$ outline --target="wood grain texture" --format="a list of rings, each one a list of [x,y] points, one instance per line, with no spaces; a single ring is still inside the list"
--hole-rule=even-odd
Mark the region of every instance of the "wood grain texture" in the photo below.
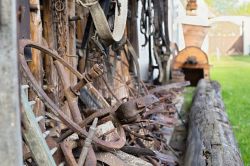
[[[226,166],[233,165],[238,166],[242,166],[243,164],[232,129],[228,119],[222,99],[220,91],[220,85],[216,82],[203,79],[199,82],[195,96],[193,102],[191,109],[189,123],[189,133],[187,143],[187,149],[185,157],[185,165],[188,166]]]
[[[26,95],[24,90],[22,90],[21,93],[22,113],[22,118],[23,126],[22,131],[25,141],[29,147],[32,155],[34,159],[39,166],[54,166],[56,165],[54,160],[51,154],[48,146],[44,138],[36,119],[32,109],[29,103],[27,95]]]
[[[22,146],[21,142],[22,140],[21,136],[20,123],[20,108],[19,104],[20,100],[19,93],[19,85],[18,60],[17,41],[16,43],[17,35],[17,24],[16,1],[4,0],[0,0],[0,64],[0,73],[1,77],[0,84],[1,89],[0,94],[0,156],[1,166],[11,166],[22,165]]]
[[[37,6],[38,10],[32,11],[30,14],[30,24],[31,40],[40,43],[42,43],[42,25],[40,9],[40,4],[39,0],[29,0],[30,4],[35,5]],[[30,69],[32,73],[36,79],[38,83],[42,88],[43,84],[43,61],[40,50],[32,49],[32,59],[30,63],[29,64]],[[29,99],[32,100],[36,101],[36,103],[34,106],[34,112],[36,116],[44,116],[45,114],[45,108],[43,103],[31,89],[29,96]],[[41,122],[40,120],[40,125],[43,131],[45,130],[45,122],[43,119]]]

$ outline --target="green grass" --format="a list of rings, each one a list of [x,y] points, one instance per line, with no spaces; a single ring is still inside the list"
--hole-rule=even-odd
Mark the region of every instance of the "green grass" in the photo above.
[[[219,81],[222,86],[222,94],[223,98],[229,118],[235,134],[245,165],[250,165],[250,56],[238,56],[230,57],[226,56],[219,59],[212,57],[210,58],[210,62],[213,66],[211,70],[211,75],[212,79]]]

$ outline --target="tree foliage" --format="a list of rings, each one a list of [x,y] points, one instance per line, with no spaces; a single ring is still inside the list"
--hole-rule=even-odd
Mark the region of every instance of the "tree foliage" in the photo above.
[[[215,13],[217,15],[250,15],[250,2],[241,3],[240,4],[238,0],[205,0],[205,1],[208,5],[214,14]]]
[[[249,17],[250,13],[250,3],[244,3],[237,8],[232,8],[231,14],[236,15],[248,15]]]

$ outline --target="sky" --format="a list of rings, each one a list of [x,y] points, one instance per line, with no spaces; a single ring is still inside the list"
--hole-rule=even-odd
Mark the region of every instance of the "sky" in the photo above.
[[[250,2],[250,0],[237,0],[241,3],[248,2]]]

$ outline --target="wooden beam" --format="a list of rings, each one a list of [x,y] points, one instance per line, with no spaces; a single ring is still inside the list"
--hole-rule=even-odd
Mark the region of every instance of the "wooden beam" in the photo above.
[[[40,9],[40,4],[39,0],[29,0],[30,4],[35,5],[37,6],[38,10],[32,11],[30,14],[30,24],[31,40],[40,43],[42,43],[42,25]],[[43,62],[40,50],[32,49],[32,60],[29,64],[30,69],[32,73],[36,79],[39,85],[42,86],[43,84]],[[45,108],[43,103],[31,89],[29,96],[30,100],[32,100],[36,101],[36,104],[34,106],[34,112],[36,116],[44,116],[45,114]],[[43,119],[40,123],[42,130],[45,130],[45,122]]]
[[[68,29],[69,35],[69,46],[68,50],[69,54],[68,61],[76,70],[77,68],[78,62],[78,58],[76,54],[76,31],[75,33],[76,27],[76,22],[74,21],[69,21],[68,25],[69,27],[69,31]],[[68,17],[71,18],[75,16],[76,14],[75,4],[76,4],[75,0],[68,0]],[[77,83],[77,79],[75,75],[69,72],[70,84],[73,85]]]
[[[17,44],[17,20],[16,5],[16,1],[0,0],[0,64],[0,76],[1,74],[0,86],[1,87],[0,94],[0,156],[1,166],[8,166],[23,165],[22,160],[22,142],[20,124],[20,114],[19,101],[20,99],[19,94],[18,67]]]
[[[129,40],[134,48],[137,55],[139,55],[139,49],[138,32],[137,19],[138,1],[129,1],[129,5],[128,9],[130,9],[131,15],[132,16],[128,17],[128,26],[127,31],[129,32],[128,35]]]
[[[217,82],[203,79],[204,80],[199,81],[197,89],[190,112],[189,119],[189,131],[187,143],[187,148],[185,158],[184,165],[189,166],[209,166],[213,165],[214,166],[233,165],[242,166],[243,162],[230,124],[227,115],[225,111],[224,104],[221,97],[220,86]]]
[[[59,86],[58,84],[59,80],[56,69],[53,63],[53,59],[51,56],[47,55],[45,55],[44,62],[45,66],[44,64],[45,75],[44,76],[46,81],[45,90],[51,99],[59,106],[60,101],[59,100]],[[52,1],[50,0],[44,0],[43,7],[43,37],[44,37],[46,41],[46,46],[47,44],[50,49],[55,49],[57,44],[56,41],[56,39],[53,22],[53,12],[51,12],[51,10],[53,7]]]

